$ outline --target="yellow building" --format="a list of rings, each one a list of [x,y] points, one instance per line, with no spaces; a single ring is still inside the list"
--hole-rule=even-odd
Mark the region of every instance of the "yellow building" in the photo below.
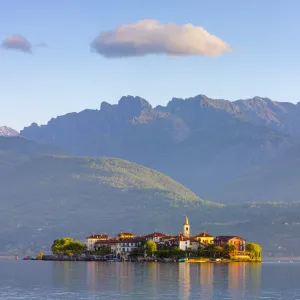
[[[205,232],[203,232],[200,234],[195,236],[195,240],[196,239],[201,243],[206,245],[213,244],[214,242],[214,237],[209,234]]]
[[[124,232],[122,232],[118,234],[116,238],[118,240],[132,238],[134,238],[134,234],[132,233]]]
[[[93,233],[93,234],[87,237],[86,238],[87,250],[90,251],[94,251],[95,243],[98,241],[108,240],[109,238],[107,234],[97,234]]]

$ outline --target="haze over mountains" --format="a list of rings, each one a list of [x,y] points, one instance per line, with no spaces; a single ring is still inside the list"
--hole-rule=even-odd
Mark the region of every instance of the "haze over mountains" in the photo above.
[[[122,97],[116,105],[111,105],[106,102],[101,103],[100,110],[85,110],[79,113],[72,113],[52,119],[45,125],[39,126],[35,123],[21,131],[21,135],[38,142],[55,144],[65,149],[74,155],[119,157],[153,168],[168,175],[187,186],[202,198],[224,203],[251,201],[290,201],[299,200],[297,179],[291,173],[285,160],[293,161],[298,159],[298,152],[292,149],[298,146],[300,137],[300,104],[274,102],[267,98],[256,97],[246,100],[231,101],[210,99],[202,94],[192,98],[184,99],[174,98],[165,106],[158,106],[154,108],[144,99],[132,96]],[[280,163],[280,172],[276,172],[276,165]],[[286,181],[291,183],[287,189]],[[272,172],[267,171],[271,168]]]

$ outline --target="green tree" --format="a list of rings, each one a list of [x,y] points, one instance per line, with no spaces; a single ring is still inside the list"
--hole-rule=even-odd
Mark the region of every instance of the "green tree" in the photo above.
[[[224,249],[223,248],[219,246],[215,246],[214,250],[216,254],[220,257],[221,255],[224,251]]]
[[[181,258],[184,257],[185,251],[184,251],[179,248],[173,248],[171,251],[171,255],[175,255],[177,258]]]
[[[232,254],[234,255],[236,250],[236,246],[233,244],[226,244],[224,248],[225,253],[228,255]]]
[[[157,246],[155,242],[151,240],[148,240],[146,243],[146,247],[145,245],[147,255],[150,256],[152,256],[157,249]]]
[[[205,252],[203,248],[199,247],[197,251],[197,256],[201,257],[204,256]]]
[[[251,260],[252,259],[260,260],[261,259],[261,255],[262,249],[260,245],[255,243],[247,243],[246,246],[246,251],[250,256]]]
[[[208,254],[209,257],[215,257],[217,252],[216,251],[216,246],[212,244],[208,245],[205,249],[205,250]]]
[[[79,241],[76,241],[71,238],[67,237],[67,238],[58,239],[54,240],[54,241],[51,247],[53,254],[62,254],[72,256],[83,252],[86,250],[86,246]]]

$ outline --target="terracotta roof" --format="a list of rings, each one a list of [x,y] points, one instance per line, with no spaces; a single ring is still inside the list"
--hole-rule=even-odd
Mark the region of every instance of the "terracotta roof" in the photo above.
[[[165,237],[166,235],[167,234],[157,232],[153,232],[153,233],[143,236],[146,237]]]
[[[234,238],[238,238],[239,239],[246,240],[238,236],[217,236],[216,235],[215,240],[224,241],[225,241],[225,242],[230,240]]]
[[[111,240],[100,240],[95,243],[95,245],[99,245],[104,244],[104,245],[109,244],[116,244],[118,241],[114,239],[109,239]]]
[[[205,232],[203,232],[199,234],[194,237],[213,237],[213,236]]]
[[[93,232],[93,234],[85,238],[88,239],[107,239],[109,238],[107,234],[94,234]]]
[[[184,241],[190,240],[192,237],[188,237],[184,236],[181,232],[178,236],[174,237],[175,240]]]
[[[119,243],[136,243],[143,240],[144,239],[138,238],[126,238],[124,239],[116,241]]]
[[[164,240],[166,239],[167,240],[174,238],[175,236],[170,235],[166,235],[161,238]]]

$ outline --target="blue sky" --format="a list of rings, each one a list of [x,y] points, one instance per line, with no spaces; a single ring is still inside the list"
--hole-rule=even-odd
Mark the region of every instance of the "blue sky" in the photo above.
[[[99,108],[102,101],[116,103],[122,95],[137,95],[146,99],[154,106],[160,104],[164,105],[173,97],[189,97],[205,93],[208,97],[232,100],[257,96],[265,96],[277,101],[300,102],[300,89],[296,86],[300,81],[300,42],[299,38],[300,22],[298,16],[300,9],[300,1],[259,0],[213,1],[189,0],[181,1],[167,0],[151,1],[57,0],[0,0],[0,41],[13,34],[20,34],[34,45],[44,41],[49,47],[33,48],[33,53],[29,54],[13,50],[0,49],[0,126],[5,125],[20,129],[34,122],[44,124],[50,119],[59,115],[88,108]],[[114,29],[123,24],[134,23],[146,19],[154,19],[162,23],[190,24],[203,27],[210,33],[216,35],[230,45],[234,51],[216,57],[200,56],[184,56],[150,55],[146,56],[108,59],[90,50],[90,44],[100,32]]]

